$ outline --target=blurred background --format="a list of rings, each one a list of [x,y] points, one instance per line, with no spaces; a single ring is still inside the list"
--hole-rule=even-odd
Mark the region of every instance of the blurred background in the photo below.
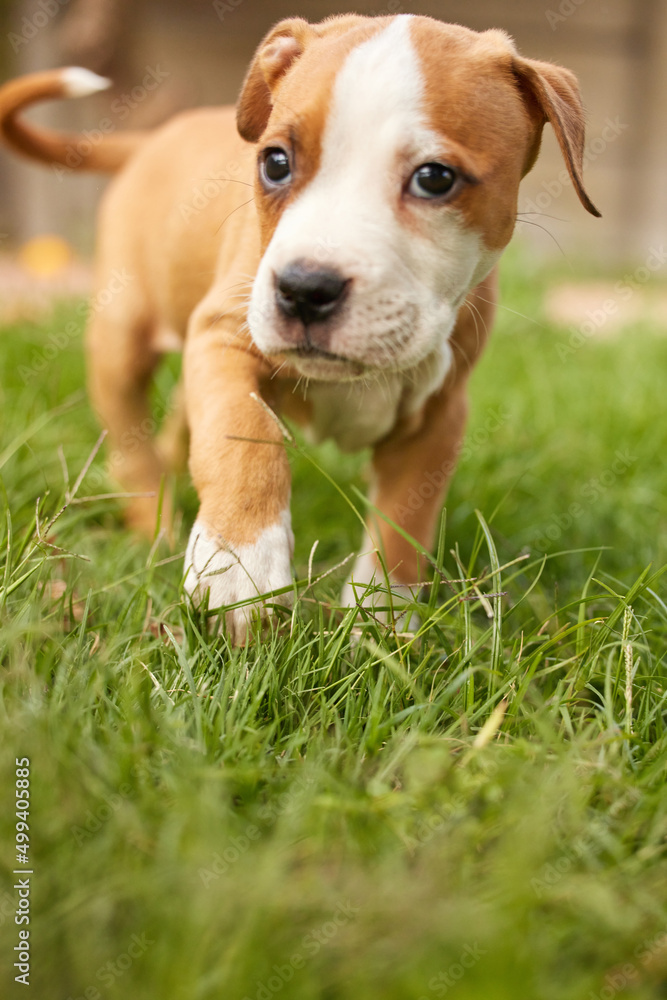
[[[500,27],[512,34],[522,54],[563,64],[578,74],[588,117],[585,177],[588,191],[604,217],[596,221],[583,210],[572,191],[550,127],[545,128],[542,157],[522,185],[516,238],[528,245],[531,255],[585,260],[603,270],[644,267],[659,277],[666,269],[659,253],[667,221],[667,0],[369,0],[336,4],[326,0],[73,0],[3,0],[1,78],[64,64],[82,65],[114,79],[114,89],[94,98],[43,106],[29,113],[38,122],[93,131],[105,118],[115,128],[152,126],[187,106],[234,102],[247,64],[260,38],[273,23],[284,16],[300,15],[312,20],[352,9],[364,14],[421,13],[479,28]],[[33,270],[56,270],[69,251],[53,239],[40,253],[30,241],[48,234],[61,238],[84,260],[93,246],[95,205],[106,182],[104,177],[37,166],[0,150],[0,250],[11,251],[29,244],[21,259]],[[67,280],[86,282],[82,273]],[[21,274],[12,273],[15,288]]]

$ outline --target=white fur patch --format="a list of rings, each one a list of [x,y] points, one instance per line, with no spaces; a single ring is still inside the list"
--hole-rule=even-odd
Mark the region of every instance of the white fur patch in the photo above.
[[[451,362],[451,348],[447,342],[442,351],[436,351],[421,364],[404,372],[382,372],[376,377],[345,382],[309,381],[303,393],[313,406],[313,415],[310,429],[310,436],[316,443],[331,437],[342,451],[352,452],[373,445],[387,435],[401,417],[408,416],[420,410],[428,396],[441,386]]]
[[[386,624],[390,624],[389,597],[386,577],[376,558],[375,551],[369,538],[365,535],[361,552],[350,575],[343,588],[340,602],[347,607],[361,606],[370,609],[380,621]],[[391,602],[394,612],[394,625],[398,630],[414,632],[419,628],[419,619],[416,613],[412,613],[408,619],[408,611],[401,613],[401,608],[408,602],[417,601],[421,589],[419,585],[412,586],[394,582],[389,573],[389,581],[391,593]],[[379,608],[388,610],[373,610]]]
[[[395,373],[388,373],[383,380],[374,380],[370,385],[359,380],[341,383],[331,382],[313,382],[308,385],[306,396],[312,403],[313,413],[311,428],[311,437],[316,443],[331,437],[342,451],[353,452],[371,445],[389,433],[395,423],[403,388],[402,379]]]
[[[192,529],[185,556],[185,589],[198,604],[203,602],[208,591],[210,608],[223,607],[283,588],[292,582],[291,560],[294,542],[289,510],[283,512],[279,522],[265,529],[254,543],[237,546],[233,549],[222,539],[214,537],[202,522],[196,521]],[[252,618],[258,614],[261,619],[267,620],[270,611],[260,602],[233,609],[225,613],[225,626],[231,641],[236,645],[245,643]],[[288,593],[276,597],[275,602],[289,604],[292,596]]]
[[[74,98],[86,96],[111,88],[113,80],[103,77],[85,68],[79,67],[71,67],[61,70],[61,76],[67,96]]]

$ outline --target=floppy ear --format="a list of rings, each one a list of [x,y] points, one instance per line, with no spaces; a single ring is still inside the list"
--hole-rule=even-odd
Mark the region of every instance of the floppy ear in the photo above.
[[[306,41],[312,30],[308,22],[300,18],[290,18],[280,22],[267,34],[258,47],[245,78],[237,105],[236,117],[238,133],[248,142],[256,142],[265,130],[272,108],[272,91],[278,81],[303,51]]]
[[[531,169],[539,151],[542,128],[546,121],[550,122],[554,130],[571,179],[579,199],[588,212],[597,217],[602,216],[588,196],[583,185],[584,114],[576,78],[570,71],[552,64],[515,56],[512,62],[512,68],[522,90],[531,116],[537,121],[538,129],[535,142],[530,152],[524,173]]]

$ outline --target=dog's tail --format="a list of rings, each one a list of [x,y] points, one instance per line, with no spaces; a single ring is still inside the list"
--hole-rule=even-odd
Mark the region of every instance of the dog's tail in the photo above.
[[[83,134],[59,132],[27,124],[18,114],[22,109],[38,101],[86,96],[107,89],[111,81],[81,67],[69,67],[26,75],[6,83],[0,90],[0,132],[9,145],[22,154],[49,164],[59,164],[70,169],[112,172],[120,168],[141,144],[146,133],[138,130],[129,130],[118,133],[104,132],[99,127]]]

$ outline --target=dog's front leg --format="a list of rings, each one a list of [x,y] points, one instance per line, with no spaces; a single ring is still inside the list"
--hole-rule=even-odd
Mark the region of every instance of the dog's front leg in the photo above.
[[[400,429],[377,446],[373,458],[374,483],[371,498],[378,511],[408,533],[427,551],[431,550],[441,506],[461,447],[468,409],[465,383],[460,382],[447,385],[428,402],[418,430],[412,433]],[[359,557],[344,591],[343,599],[346,604],[387,605],[387,600],[382,593],[365,593],[368,583],[385,587],[385,576],[375,551],[381,553],[398,608],[402,597],[413,598],[428,575],[429,565],[416,548],[380,516],[371,516],[367,522],[367,534]]]
[[[259,399],[263,381],[270,375],[266,363],[228,320],[211,317],[204,311],[194,316],[184,353],[184,374],[187,412],[191,436],[190,468],[201,506],[187,546],[185,587],[197,602],[204,601],[208,590],[210,608],[231,605],[287,586],[292,582],[291,563],[293,540],[290,518],[290,471],[279,425]],[[233,643],[242,645],[247,639],[250,622],[255,615],[265,620],[268,613],[261,601],[225,612],[225,626]],[[275,598],[284,603],[290,600],[289,594]]]

